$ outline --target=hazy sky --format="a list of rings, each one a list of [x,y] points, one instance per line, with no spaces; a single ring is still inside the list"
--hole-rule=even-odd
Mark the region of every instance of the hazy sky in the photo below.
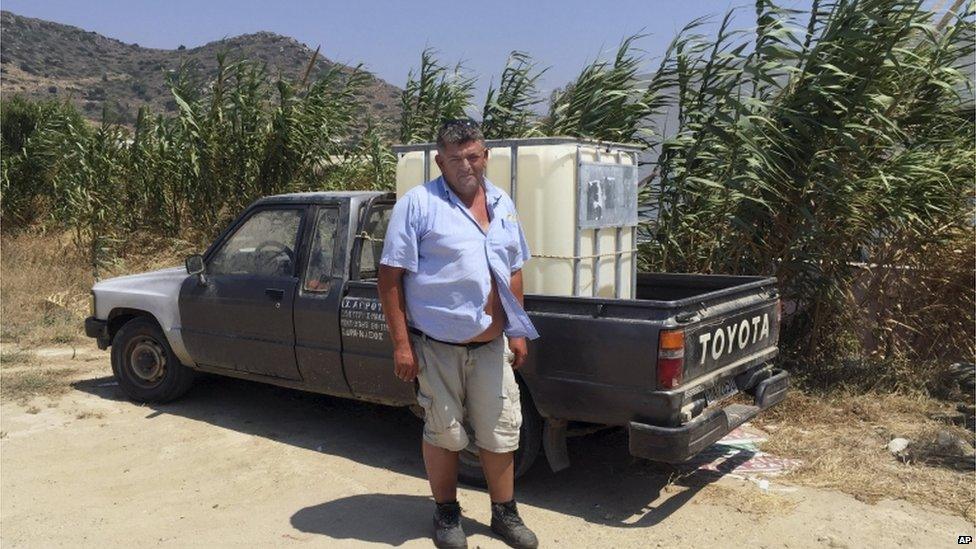
[[[381,78],[402,88],[410,68],[419,66],[420,53],[427,45],[438,49],[441,61],[452,64],[461,60],[478,78],[476,101],[480,104],[491,77],[499,75],[511,50],[526,51],[543,66],[551,66],[540,85],[544,93],[573,79],[584,65],[600,55],[609,56],[624,37],[642,31],[648,34],[637,45],[648,54],[647,68],[654,66],[653,58],[661,55],[678,29],[697,16],[712,15],[720,18],[731,6],[744,6],[738,25],[741,29],[754,25],[751,2],[719,0],[534,1],[524,2],[476,2],[428,0],[421,2],[367,1],[318,2],[235,0],[173,0],[153,2],[134,0],[75,1],[71,0],[3,0],[2,8],[18,14],[72,25],[129,43],[156,48],[193,47],[226,37],[263,30],[291,36],[313,48],[321,44],[323,56],[350,66],[361,62]],[[795,0],[786,3],[806,5],[805,1]]]

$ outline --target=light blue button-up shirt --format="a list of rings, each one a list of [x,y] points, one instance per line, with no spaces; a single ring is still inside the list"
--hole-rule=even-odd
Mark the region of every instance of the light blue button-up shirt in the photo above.
[[[380,264],[406,269],[403,280],[408,323],[433,338],[450,342],[466,342],[481,334],[491,325],[492,317],[485,312],[493,276],[507,319],[504,331],[510,337],[538,338],[538,334],[525,311],[511,290],[511,274],[519,270],[531,256],[512,199],[486,179],[484,183],[490,223],[486,232],[443,179],[439,177],[409,191],[396,202],[389,221]]]

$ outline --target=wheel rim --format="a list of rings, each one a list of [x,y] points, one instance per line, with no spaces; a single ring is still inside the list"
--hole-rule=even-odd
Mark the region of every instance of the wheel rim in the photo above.
[[[165,376],[166,370],[166,354],[162,345],[152,338],[144,337],[132,342],[129,347],[128,358],[128,368],[132,375],[132,381],[141,387],[150,388],[157,386]]]

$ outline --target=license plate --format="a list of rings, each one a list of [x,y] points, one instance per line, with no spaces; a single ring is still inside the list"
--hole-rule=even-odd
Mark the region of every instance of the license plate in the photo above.
[[[710,404],[724,400],[734,395],[738,392],[737,386],[734,379],[726,379],[706,388],[705,393],[706,404]]]

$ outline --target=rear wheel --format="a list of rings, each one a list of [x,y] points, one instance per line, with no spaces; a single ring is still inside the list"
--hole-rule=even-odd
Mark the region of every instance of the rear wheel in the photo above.
[[[113,338],[111,360],[114,374],[123,392],[131,399],[139,402],[160,403],[171,401],[183,395],[192,385],[195,375],[193,370],[181,364],[169,345],[161,329],[151,318],[139,317],[126,322]]]
[[[529,470],[537,459],[542,445],[543,421],[525,387],[520,384],[522,421],[520,432],[519,446],[514,455],[515,479],[519,478]],[[459,482],[474,486],[483,487],[487,485],[481,465],[477,447],[472,444],[459,453]]]

